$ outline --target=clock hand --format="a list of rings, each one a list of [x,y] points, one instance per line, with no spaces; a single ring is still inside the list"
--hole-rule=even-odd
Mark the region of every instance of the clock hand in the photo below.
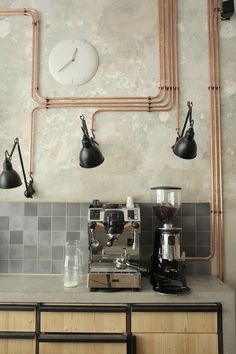
[[[57,71],[60,72],[68,66],[74,61],[73,58],[71,59],[62,67],[60,67],[62,68]]]
[[[74,62],[77,54],[78,48],[76,48],[72,57],[72,59],[71,59],[59,70],[57,71],[60,72],[73,62]]]
[[[72,60],[74,62],[77,54],[78,48],[76,48],[73,55]]]

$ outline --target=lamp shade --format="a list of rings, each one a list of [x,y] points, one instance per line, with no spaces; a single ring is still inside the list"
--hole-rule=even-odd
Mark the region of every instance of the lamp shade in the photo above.
[[[80,157],[80,166],[86,168],[91,168],[96,167],[103,163],[104,159],[104,158],[98,147],[97,147],[95,142],[86,135],[84,135],[82,141],[82,150],[81,148],[79,159]]]
[[[3,170],[0,176],[0,188],[5,189],[9,189],[18,187],[23,184],[19,175],[12,167],[11,161],[10,160],[6,158],[3,164]]]
[[[197,145],[194,139],[194,131],[192,127],[190,127],[187,131],[183,137],[179,137],[173,147],[173,152],[179,157],[185,159],[192,159],[196,157],[197,155]]]

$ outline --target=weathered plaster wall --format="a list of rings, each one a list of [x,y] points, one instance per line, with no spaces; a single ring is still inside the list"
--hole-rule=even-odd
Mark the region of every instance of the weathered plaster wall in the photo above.
[[[210,200],[209,185],[210,181],[209,164],[209,126],[208,107],[207,26],[206,5],[203,0],[203,11],[197,11],[193,1],[184,11],[180,0],[179,9],[181,100],[182,124],[187,112],[186,100],[193,100],[197,137],[199,148],[199,158],[192,161],[183,161],[173,155],[171,148],[176,138],[175,125],[175,110],[165,113],[103,113],[97,117],[96,136],[105,157],[105,163],[95,169],[86,170],[79,168],[79,154],[81,143],[80,114],[84,113],[89,123],[93,111],[82,109],[57,109],[43,110],[37,114],[35,130],[34,177],[38,200],[61,201],[67,200],[88,201],[96,197],[105,200],[125,200],[127,195],[133,195],[137,201],[150,201],[149,187],[156,185],[171,184],[183,186],[184,199],[188,201],[203,201]],[[45,96],[63,96],[68,95],[83,96],[130,95],[135,96],[154,95],[158,90],[157,19],[157,0],[134,0],[130,1],[120,0],[41,1],[17,0],[0,2],[3,7],[35,7],[41,14],[40,91]],[[14,137],[20,137],[26,162],[28,151],[29,114],[32,103],[30,97],[31,57],[31,22],[29,18],[1,18],[0,32],[2,51],[0,66],[5,74],[1,83],[1,94],[2,100],[0,108],[2,133],[0,139],[0,150],[10,147]],[[100,64],[97,74],[88,84],[75,88],[59,85],[51,76],[48,69],[48,59],[50,51],[56,43],[64,38],[78,38],[88,39],[98,49]],[[9,200],[22,200],[22,189],[1,192],[0,199]],[[189,20],[189,13],[194,13],[194,25]]]
[[[124,200],[128,194],[140,201],[150,201],[149,186],[167,184],[183,186],[183,200],[188,201],[210,201],[210,148],[208,74],[207,11],[207,0],[189,1],[178,0],[179,14],[178,24],[179,36],[179,45],[182,123],[186,115],[186,102],[191,99],[194,103],[193,111],[199,152],[197,159],[190,161],[181,160],[173,155],[171,148],[175,140],[175,110],[167,113],[104,113],[99,116],[97,122],[96,135],[106,160],[101,166],[93,170],[84,170],[79,167],[79,154],[81,143],[81,135],[79,115],[83,112],[90,122],[92,110],[66,109],[42,111],[38,114],[35,130],[34,175],[38,201],[89,201],[95,197],[103,200],[118,201]],[[77,1],[49,0],[1,0],[0,7],[32,7],[38,9],[41,14],[40,89],[43,95],[67,95],[72,94],[76,96],[100,95],[152,95],[157,91],[158,73],[156,69],[156,0],[81,0]],[[0,42],[1,46],[0,65],[1,80],[0,87],[0,120],[1,124],[0,141],[0,151],[2,156],[6,148],[10,149],[15,135],[20,138],[25,161],[28,155],[29,114],[33,104],[30,97],[31,61],[31,26],[29,18],[9,18],[0,18]],[[236,288],[234,259],[236,250],[235,231],[236,227],[234,215],[236,211],[235,174],[234,104],[236,92],[236,68],[235,51],[236,21],[234,15],[233,21],[221,23],[221,43],[223,147],[226,235],[226,280]],[[86,39],[95,45],[99,54],[100,64],[98,72],[89,83],[81,87],[71,89],[59,85],[53,80],[48,71],[48,57],[51,49],[59,40],[77,37]],[[24,201],[23,188],[10,191],[1,191],[0,200]],[[18,164],[15,156],[14,161],[16,168]]]

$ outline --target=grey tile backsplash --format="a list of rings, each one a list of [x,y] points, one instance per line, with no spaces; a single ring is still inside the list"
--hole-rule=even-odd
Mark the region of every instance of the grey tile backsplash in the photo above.
[[[61,273],[63,265],[64,251],[64,243],[68,240],[79,240],[85,261],[84,271],[86,271],[87,258],[88,254],[87,219],[88,203],[35,203],[31,202],[25,203],[6,203],[2,202],[0,205],[0,273]],[[182,227],[182,247],[185,251],[187,256],[207,256],[210,252],[210,203],[183,203],[180,211],[175,219],[175,226]],[[140,256],[143,264],[148,264],[152,253],[153,234],[156,228],[160,226],[156,217],[153,213],[152,207],[150,203],[140,203],[142,222],[142,232],[140,242]],[[210,261],[186,261],[186,269],[188,273],[211,273],[211,265]]]

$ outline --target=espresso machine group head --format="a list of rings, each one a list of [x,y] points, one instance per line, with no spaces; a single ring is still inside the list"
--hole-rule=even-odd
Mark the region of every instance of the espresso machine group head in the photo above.
[[[88,287],[92,290],[107,289],[139,289],[141,286],[141,273],[144,269],[138,266],[139,258],[139,239],[141,232],[141,224],[140,209],[137,204],[129,208],[125,204],[105,203],[96,200],[92,202],[88,211],[88,225],[89,247],[89,260]]]
[[[175,217],[181,206],[181,188],[177,187],[162,186],[151,188],[152,194],[152,201],[153,211],[155,215],[161,223],[161,226],[155,231],[153,249],[153,253],[151,261],[152,265],[151,280],[154,290],[163,293],[181,293],[189,291],[186,282],[184,271],[184,253],[181,253],[181,233],[182,229],[173,226]]]

